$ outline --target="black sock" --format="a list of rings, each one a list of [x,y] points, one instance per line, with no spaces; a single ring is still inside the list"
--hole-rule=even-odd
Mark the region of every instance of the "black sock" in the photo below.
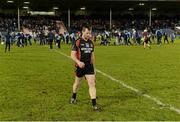
[[[96,104],[96,99],[92,99],[92,105],[95,106]]]
[[[76,93],[73,93],[72,98],[76,99]]]

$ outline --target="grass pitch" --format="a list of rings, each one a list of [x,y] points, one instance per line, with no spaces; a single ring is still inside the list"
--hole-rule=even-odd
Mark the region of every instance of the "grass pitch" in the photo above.
[[[78,102],[75,106],[68,103],[71,96],[72,86],[74,78],[74,62],[57,52],[62,52],[70,56],[71,46],[69,45],[62,44],[62,49],[58,49],[54,46],[55,50],[51,50],[46,46],[42,46],[35,44],[32,46],[28,46],[24,48],[19,48],[13,45],[11,52],[4,53],[4,46],[0,45],[0,120],[78,120],[76,121],[85,120],[130,120],[128,121],[135,120],[180,120],[180,114],[170,110],[166,107],[160,106],[153,101],[139,95],[104,76],[97,72],[97,85],[96,83],[98,97],[97,101],[103,108],[103,112],[95,112],[91,110],[91,103],[88,91],[88,87],[85,79],[82,83],[78,93]],[[144,93],[157,98],[164,103],[169,104],[180,110],[180,44],[178,39],[175,44],[167,44],[159,46],[153,44],[151,50],[147,49],[144,50],[142,46],[95,46],[96,68],[119,80],[123,81],[124,83],[137,89]]]

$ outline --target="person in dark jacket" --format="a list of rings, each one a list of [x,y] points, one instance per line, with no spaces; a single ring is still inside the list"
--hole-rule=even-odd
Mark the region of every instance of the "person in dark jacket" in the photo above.
[[[53,49],[52,44],[53,44],[54,36],[53,30],[52,32],[51,30],[48,34],[49,43],[50,47],[50,49]]]
[[[7,50],[7,47],[9,52],[10,50],[10,49],[12,37],[9,32],[8,32],[5,37],[5,43],[6,41],[5,50],[5,54]]]

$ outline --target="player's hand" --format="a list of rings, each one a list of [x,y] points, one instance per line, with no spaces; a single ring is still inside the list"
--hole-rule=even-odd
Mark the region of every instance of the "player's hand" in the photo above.
[[[85,66],[84,62],[80,62],[82,61],[78,62],[78,66],[81,68],[84,68]]]

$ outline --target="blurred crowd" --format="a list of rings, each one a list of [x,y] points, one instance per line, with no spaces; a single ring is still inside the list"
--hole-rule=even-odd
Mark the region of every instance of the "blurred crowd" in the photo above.
[[[16,17],[10,16],[0,16],[0,39],[3,43],[8,32],[12,37],[12,44],[16,43],[17,46],[22,47],[28,45],[32,45],[32,39],[36,43],[37,41],[40,45],[49,44],[50,40],[52,40],[58,44],[59,49],[60,47],[59,41],[64,43],[69,44],[69,43],[74,44],[75,40],[80,37],[81,33],[80,31],[83,24],[86,23],[92,25],[93,33],[92,39],[95,42],[99,42],[100,45],[107,45],[111,43],[115,45],[140,45],[143,40],[143,33],[144,29],[148,29],[148,36],[151,43],[156,41],[157,44],[161,44],[162,37],[168,37],[166,42],[169,43],[169,37],[173,44],[175,37],[175,33],[171,31],[174,27],[180,25],[180,21],[175,19],[161,20],[152,20],[152,26],[148,28],[148,20],[142,19],[143,20],[133,19],[118,19],[112,21],[112,28],[113,29],[109,30],[109,20],[103,19],[89,19],[75,18],[71,20],[71,28],[67,30],[63,22],[60,18],[56,17],[44,17],[40,16],[32,17],[21,17],[20,22],[21,28],[19,32],[18,27],[18,21]],[[112,42],[112,38],[116,39]]]

